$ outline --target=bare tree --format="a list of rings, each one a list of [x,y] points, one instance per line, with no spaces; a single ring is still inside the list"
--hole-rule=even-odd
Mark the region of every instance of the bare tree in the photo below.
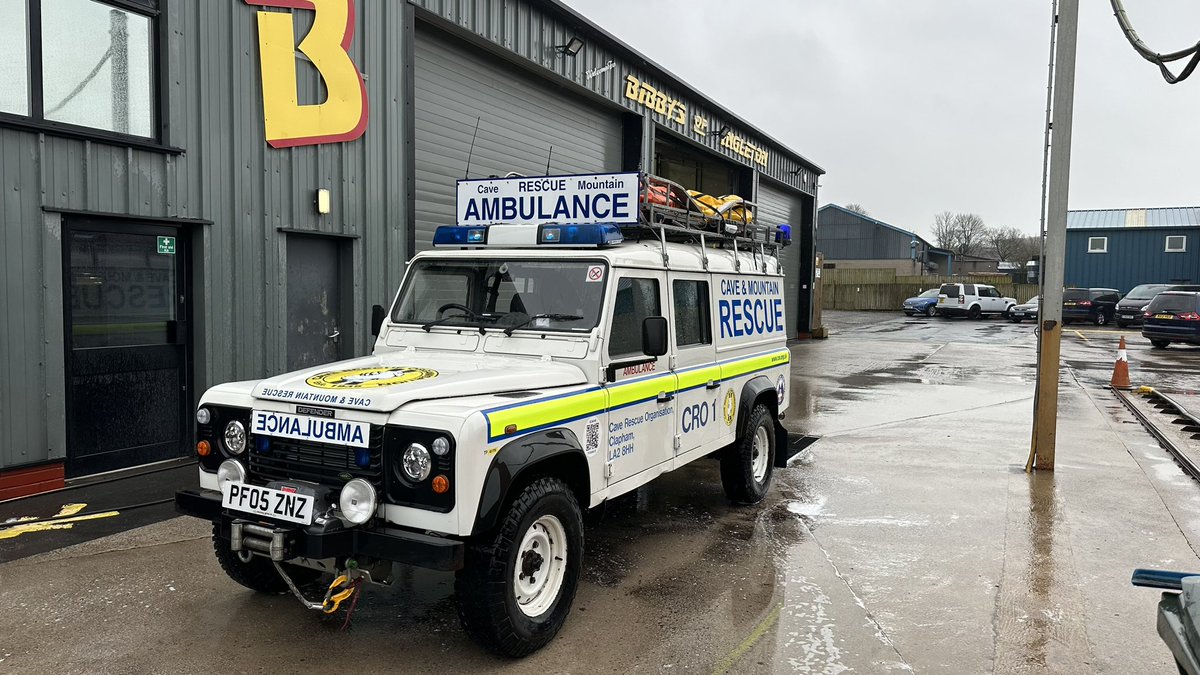
[[[1029,260],[1030,238],[1017,228],[1010,226],[987,227],[985,238],[988,249],[998,258],[1002,261],[1023,264]]]
[[[945,210],[934,217],[933,233],[939,247],[947,249],[961,255],[974,255],[978,253],[985,243],[987,227],[982,218],[976,214],[960,213],[956,214]]]
[[[842,207],[846,210],[858,214],[865,216],[869,216],[869,213],[865,207],[860,204],[856,203],[852,203]]]

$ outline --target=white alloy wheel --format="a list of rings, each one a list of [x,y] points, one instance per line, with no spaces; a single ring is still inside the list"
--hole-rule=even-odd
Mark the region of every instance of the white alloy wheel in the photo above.
[[[753,442],[752,459],[752,474],[754,481],[761,483],[767,474],[770,444],[769,431],[767,427],[760,425],[755,431]]]
[[[558,518],[552,515],[543,515],[534,522],[525,533],[517,553],[513,572],[514,590],[519,608],[526,616],[535,617],[542,615],[551,608],[558,596],[563,583],[567,562],[567,539],[565,530]]]

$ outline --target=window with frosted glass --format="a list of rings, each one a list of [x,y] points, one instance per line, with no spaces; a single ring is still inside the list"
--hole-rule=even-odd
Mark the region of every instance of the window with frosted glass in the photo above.
[[[90,0],[54,0],[41,3],[43,107],[45,119],[126,134],[150,137],[154,135],[154,90],[152,60],[152,20],[148,17]]]
[[[24,0],[0,0],[0,65],[0,112],[22,115],[29,115],[29,78],[27,9]]]

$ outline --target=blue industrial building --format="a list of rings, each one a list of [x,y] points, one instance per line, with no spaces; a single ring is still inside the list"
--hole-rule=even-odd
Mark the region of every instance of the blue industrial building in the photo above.
[[[1065,271],[1065,284],[1072,287],[1108,287],[1127,292],[1136,285],[1150,283],[1200,283],[1200,207],[1086,210],[1068,211]]]
[[[953,273],[954,261],[950,251],[936,247],[915,233],[834,204],[827,204],[818,210],[817,251],[824,255],[823,268],[828,269],[895,269],[898,275],[947,275]]]

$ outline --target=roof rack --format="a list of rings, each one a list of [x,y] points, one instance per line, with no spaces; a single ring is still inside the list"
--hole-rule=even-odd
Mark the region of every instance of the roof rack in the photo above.
[[[649,235],[660,241],[664,266],[669,267],[668,241],[700,244],[703,267],[708,268],[707,249],[731,247],[735,254],[735,270],[741,271],[741,261],[736,253],[746,249],[753,255],[755,267],[765,271],[767,254],[778,258],[779,249],[790,244],[790,229],[760,223],[756,217],[757,204],[731,195],[715,198],[688,191],[673,181],[642,172],[639,177],[639,222],[620,226],[625,237],[640,240]]]

